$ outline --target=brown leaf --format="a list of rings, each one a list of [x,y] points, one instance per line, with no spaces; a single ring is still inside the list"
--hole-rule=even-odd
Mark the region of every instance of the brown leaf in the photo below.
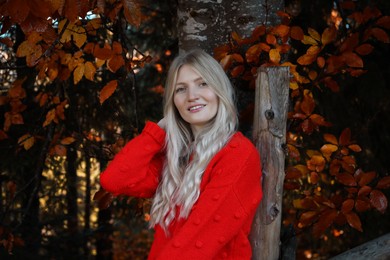
[[[355,204],[355,208],[357,212],[363,212],[368,210],[371,209],[371,206],[369,201],[366,201],[361,199],[357,199]]]
[[[349,213],[344,214],[346,218],[349,225],[353,228],[361,232],[363,232],[360,219],[358,215],[356,213],[352,212],[347,212]]]
[[[318,55],[308,54],[307,53],[303,55],[298,58],[297,61],[300,65],[309,65],[311,64],[316,60],[317,56]]]
[[[390,43],[389,35],[383,29],[379,28],[371,28],[369,32],[369,35],[373,36],[375,38],[380,41],[384,43]]]
[[[286,25],[281,24],[281,25],[276,26],[273,31],[275,35],[277,35],[281,37],[283,37],[287,35],[288,35],[289,31],[290,31],[290,27]]]
[[[321,215],[318,221],[318,222],[313,225],[313,235],[316,237],[320,237],[325,231],[334,221],[338,214],[336,209],[326,209]]]
[[[363,44],[357,47],[355,50],[358,54],[363,56],[366,55],[370,54],[373,51],[374,47],[370,44],[366,43],[364,44]]]
[[[18,145],[19,145],[23,146],[25,150],[28,150],[34,145],[35,141],[35,137],[30,135],[31,134],[26,134],[22,136],[18,139]]]
[[[68,145],[74,142],[75,142],[76,139],[75,138],[70,136],[71,137],[66,137],[61,140],[60,143],[64,145]]]
[[[312,28],[308,28],[308,32],[310,36],[318,42],[321,40],[321,36],[320,35],[316,30]]]
[[[356,186],[357,184],[357,183],[354,177],[351,175],[347,173],[340,173],[336,175],[336,179],[341,183],[344,185],[349,186]]]
[[[317,211],[307,211],[303,213],[302,213],[299,219],[299,222],[301,227],[305,227],[309,225],[315,221],[319,214],[319,212]]]
[[[345,59],[345,63],[350,67],[358,68],[362,68],[363,66],[363,61],[360,56],[352,52],[344,52],[342,55],[342,57]]]
[[[233,78],[237,78],[238,77],[244,72],[245,68],[243,65],[239,65],[235,67],[230,71],[232,72],[230,72]]]
[[[56,155],[61,156],[66,156],[67,152],[67,150],[65,146],[60,144],[59,144],[55,146],[54,149]]]
[[[102,103],[114,93],[116,89],[118,84],[117,80],[112,80],[106,84],[100,92],[100,97],[99,95],[100,100],[100,104],[104,104]]]
[[[271,34],[267,34],[266,38],[266,42],[271,45],[276,45],[277,41],[277,40],[275,36]]]
[[[372,190],[370,194],[370,202],[373,207],[383,214],[384,214],[386,209],[387,209],[388,203],[386,196],[380,191],[378,190]]]
[[[331,27],[326,28],[322,34],[321,39],[322,44],[325,45],[326,45],[332,42],[336,39],[337,33],[336,28],[333,26]]]
[[[371,172],[363,173],[361,176],[361,177],[358,184],[362,187],[365,186],[371,182],[376,176],[377,175],[375,171],[374,173],[373,171]]]
[[[350,144],[351,140],[351,130],[349,128],[345,128],[342,132],[339,138],[339,142],[338,143],[342,146],[346,146]]]
[[[379,18],[376,23],[379,26],[386,29],[390,29],[390,16],[384,16],[380,18]]]
[[[372,190],[373,189],[369,186],[363,186],[359,189],[358,194],[358,196],[367,196]]]
[[[386,176],[381,179],[379,181],[376,187],[376,188],[381,189],[386,189],[390,188],[390,176]]]
[[[135,27],[139,27],[141,23],[141,19],[142,15],[141,11],[141,7],[138,2],[137,0],[122,0],[124,10],[124,14],[126,19],[129,24],[135,26]]]
[[[354,207],[354,203],[355,203],[353,199],[346,199],[342,204],[341,210],[343,214],[349,213],[353,208]]]

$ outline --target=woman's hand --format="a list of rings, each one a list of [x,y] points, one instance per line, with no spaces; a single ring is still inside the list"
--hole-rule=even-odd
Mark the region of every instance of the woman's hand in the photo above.
[[[165,117],[163,118],[157,123],[159,127],[165,130],[166,128],[166,121]]]

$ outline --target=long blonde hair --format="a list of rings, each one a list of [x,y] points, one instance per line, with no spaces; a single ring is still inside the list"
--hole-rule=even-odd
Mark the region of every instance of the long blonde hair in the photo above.
[[[176,206],[180,206],[180,213],[179,218],[187,218],[192,207],[199,197],[201,180],[205,169],[212,158],[227,142],[236,131],[238,123],[236,108],[234,104],[234,93],[231,83],[220,65],[213,57],[201,50],[192,50],[176,57],[170,66],[166,83],[164,101],[164,116],[166,120],[166,159],[162,173],[162,178],[153,200],[151,211],[151,226],[159,224],[168,235],[168,226],[176,216]],[[188,123],[182,119],[173,102],[175,87],[179,69],[185,64],[190,66],[199,73],[208,86],[218,95],[218,110],[216,115],[195,137]]]

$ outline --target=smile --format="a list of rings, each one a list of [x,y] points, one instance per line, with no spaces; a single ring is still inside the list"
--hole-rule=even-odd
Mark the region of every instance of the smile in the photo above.
[[[207,105],[196,105],[194,106],[193,106],[187,109],[190,111],[197,111],[201,109]]]

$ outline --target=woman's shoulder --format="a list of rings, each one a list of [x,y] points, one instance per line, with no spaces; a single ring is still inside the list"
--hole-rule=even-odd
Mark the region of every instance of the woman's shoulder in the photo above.
[[[246,159],[254,154],[258,154],[258,152],[255,146],[249,138],[248,138],[240,132],[236,132],[227,143],[224,148],[220,151],[220,155],[226,159],[234,158],[234,161],[237,161],[238,158],[242,159]]]

